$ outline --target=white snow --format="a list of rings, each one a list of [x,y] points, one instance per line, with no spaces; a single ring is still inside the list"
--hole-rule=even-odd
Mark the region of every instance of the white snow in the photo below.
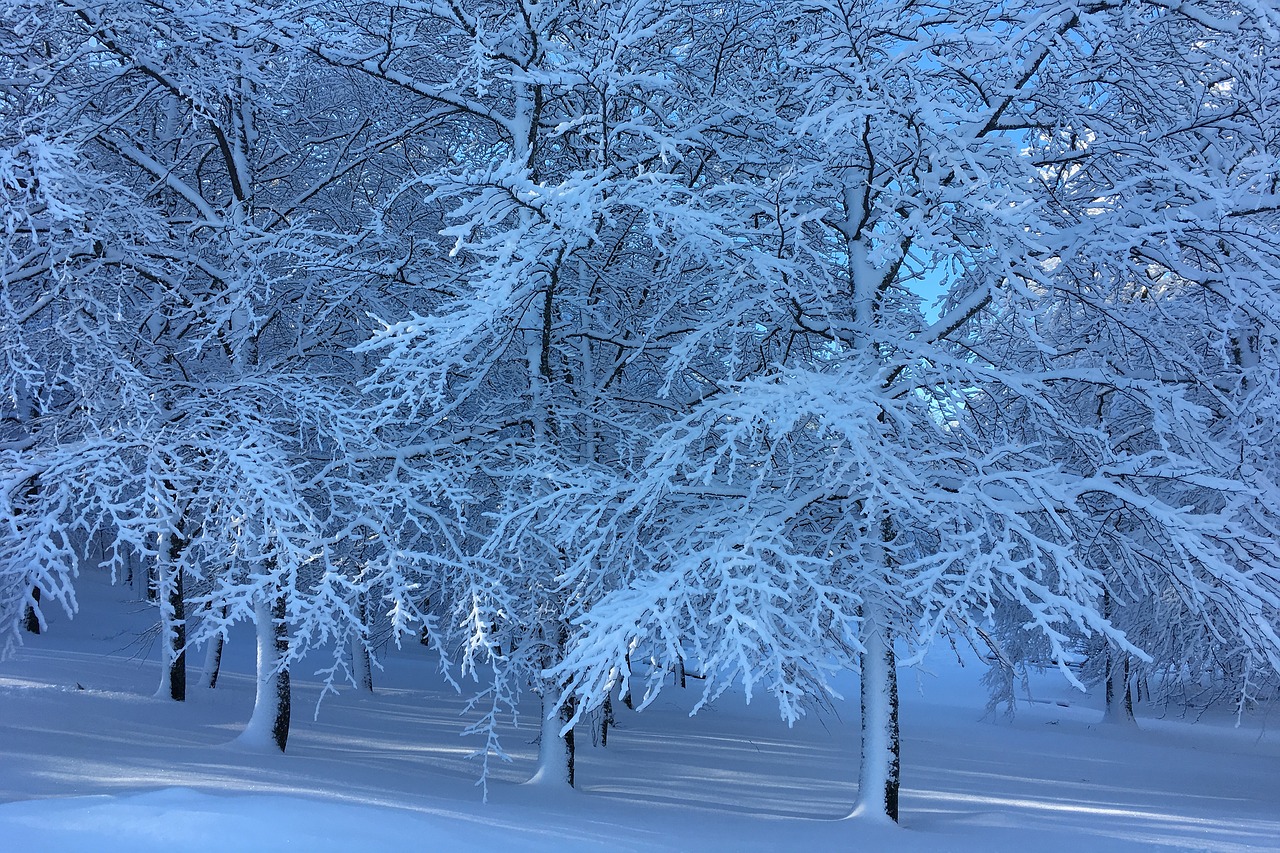
[[[589,729],[578,728],[577,791],[524,785],[536,767],[537,699],[532,696],[524,727],[504,740],[514,761],[493,768],[487,805],[481,801],[472,741],[461,737],[463,699],[439,681],[429,652],[417,646],[388,654],[373,696],[353,689],[328,699],[312,720],[321,684],[295,667],[294,719],[287,755],[250,751],[230,744],[249,719],[254,693],[252,628],[232,632],[217,690],[192,689],[186,705],[154,698],[158,660],[140,660],[137,634],[152,624],[153,613],[128,599],[129,591],[82,579],[83,614],[74,621],[58,620],[0,667],[0,838],[6,851],[343,851],[377,849],[568,851],[622,850],[773,851],[779,850],[1014,851],[1280,850],[1280,734],[1264,708],[1233,728],[1229,712],[1210,710],[1201,723],[1140,713],[1140,728],[1101,725],[1100,697],[1077,694],[1054,672],[1034,682],[1035,702],[1023,702],[1014,722],[983,720],[979,665],[962,667],[941,647],[917,670],[901,669],[903,758],[902,826],[846,818],[857,795],[858,693],[851,674],[843,692],[852,699],[786,727],[766,696],[748,707],[732,694],[692,718],[686,715],[702,691],[670,687],[643,713],[627,711],[619,702],[607,749],[592,746]]]

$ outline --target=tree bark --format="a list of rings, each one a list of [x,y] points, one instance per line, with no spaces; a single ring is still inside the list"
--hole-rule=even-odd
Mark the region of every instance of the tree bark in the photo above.
[[[898,710],[899,702],[892,634],[878,605],[869,599],[863,606],[862,641],[865,651],[861,660],[862,752],[858,797],[853,814],[898,820],[900,764],[900,744]]]
[[[169,593],[169,611],[171,618],[170,636],[172,644],[167,652],[170,660],[169,671],[169,696],[175,701],[186,701],[186,632],[184,590],[184,573],[180,565],[174,563],[173,568],[174,573]]]
[[[185,701],[186,687],[186,634],[184,588],[184,573],[179,562],[184,539],[173,531],[162,534],[156,568],[156,590],[160,604],[161,656],[162,676],[157,696],[167,696],[174,701]]]
[[[206,653],[206,658],[202,678],[204,687],[208,689],[216,688],[220,672],[220,667],[225,639],[220,631],[209,638]],[[225,621],[228,612],[224,605],[221,610],[222,617]],[[212,604],[208,607],[212,610]]]
[[[290,678],[287,661],[289,649],[286,619],[286,597],[283,591],[264,591],[255,598],[255,614],[257,645],[257,683],[254,708],[249,722],[239,739],[242,743],[257,747],[274,746],[284,753],[287,744],[291,717],[291,701]]]
[[[286,620],[286,599],[282,592],[275,599],[272,610],[272,629],[277,670],[275,678],[276,695],[275,712],[272,728],[273,741],[281,752],[285,751],[290,728],[291,716],[291,681],[287,662],[288,650],[288,640]]]
[[[607,747],[609,730],[615,721],[612,698],[612,689],[606,696],[603,703],[601,716],[600,739],[600,743],[602,747]]]

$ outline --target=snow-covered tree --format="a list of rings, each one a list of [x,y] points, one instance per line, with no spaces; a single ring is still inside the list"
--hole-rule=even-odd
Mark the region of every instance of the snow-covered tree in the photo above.
[[[29,79],[5,144],[6,248],[3,266],[6,398],[14,402],[13,431],[3,462],[6,520],[4,625],[14,626],[22,607],[58,602],[74,611],[72,587],[89,535],[103,531],[114,540],[106,565],[119,572],[139,558],[155,565],[165,649],[164,690],[180,700],[184,646],[248,618],[259,625],[262,693],[275,743],[283,749],[288,730],[283,675],[292,659],[336,633],[367,639],[354,605],[365,588],[387,589],[379,574],[397,550],[385,525],[394,523],[384,497],[363,482],[374,440],[368,405],[354,385],[361,368],[347,350],[365,336],[364,295],[385,277],[377,236],[369,230],[368,164],[397,145],[361,116],[356,91],[335,105],[325,67],[300,65],[278,33],[284,10],[245,3],[163,9],[127,2],[8,7],[14,79]],[[184,580],[209,618],[185,632]],[[354,534],[376,543],[375,553],[358,560],[349,543]]]
[[[1274,328],[1274,292],[1263,285],[1276,260],[1274,211],[1255,197],[1275,181],[1273,85],[1246,85],[1275,36],[1273,12],[1135,3],[1095,5],[954,3],[942,8],[897,2],[772,4],[752,18],[739,62],[745,75],[771,46],[776,52],[768,85],[796,93],[739,119],[736,138],[716,153],[743,159],[735,198],[774,202],[740,209],[778,260],[740,279],[725,302],[739,309],[698,331],[747,323],[769,355],[757,375],[726,383],[655,438],[642,476],[601,511],[603,530],[570,541],[593,561],[633,559],[640,570],[577,620],[582,630],[560,671],[595,701],[628,671],[637,648],[659,659],[693,649],[713,697],[732,679],[766,686],[793,717],[813,691],[829,689],[828,663],[849,650],[863,671],[864,743],[859,811],[897,816],[894,638],[923,645],[949,622],[967,624],[1005,605],[1042,636],[1064,674],[1079,634],[1099,635],[1139,660],[1147,658],[1102,604],[1114,577],[1097,561],[1100,534],[1121,541],[1143,583],[1153,583],[1165,559],[1192,611],[1230,613],[1266,665],[1275,667],[1275,526],[1265,513],[1273,488],[1212,463],[1236,445],[1216,443],[1208,412],[1168,383],[1166,372],[1189,343],[1151,325],[1162,302],[1116,298],[1155,267],[1196,283],[1205,299],[1180,303],[1180,328],[1227,308],[1249,328]],[[1081,414],[1081,388],[1123,410],[1137,442],[1117,441]],[[937,322],[925,323],[911,295],[911,279],[927,268],[944,271],[948,287]],[[1038,326],[1060,302],[1079,307],[1103,336],[1048,338]],[[1175,92],[1180,109],[1144,90]],[[1217,232],[1200,247],[1182,237]],[[1069,359],[1082,346],[1093,359]]]
[[[491,674],[486,707],[513,709],[519,691],[527,687],[542,696],[544,721],[539,779],[572,783],[573,695],[563,692],[563,677],[546,675],[560,660],[571,621],[616,585],[621,567],[603,562],[571,577],[565,571],[573,560],[548,534],[548,525],[595,501],[637,457],[635,448],[648,428],[703,392],[704,382],[666,367],[674,348],[687,345],[686,330],[716,309],[716,275],[728,266],[715,257],[731,238],[720,232],[716,212],[696,191],[710,152],[698,128],[713,121],[702,82],[681,66],[680,56],[709,50],[689,31],[691,8],[641,1],[617,3],[534,4],[507,2],[438,5],[410,11],[378,4],[362,5],[347,28],[327,26],[318,52],[335,65],[356,69],[418,97],[420,113],[438,116],[429,138],[451,155],[412,179],[412,190],[449,217],[433,255],[424,252],[415,275],[433,288],[409,317],[394,316],[364,349],[382,357],[368,390],[391,401],[383,423],[414,425],[434,449],[430,463],[460,471],[476,497],[460,537],[465,560],[441,592],[452,628],[467,637],[462,669]]]
[[[1155,16],[1137,53],[1165,58],[1142,78],[1117,76],[1103,99],[1081,103],[1068,117],[1071,135],[1038,126],[1030,153],[1043,168],[1040,178],[1055,200],[1066,238],[1043,285],[1030,336],[992,329],[986,334],[1003,358],[1059,373],[1051,388],[1080,435],[1056,450],[1065,463],[1080,471],[1114,458],[1132,459],[1131,482],[1173,506],[1194,506],[1217,545],[1208,574],[1201,555],[1186,555],[1161,540],[1133,506],[1099,501],[1092,558],[1109,579],[1103,608],[1153,659],[1147,663],[1093,644],[1090,667],[1113,685],[1107,693],[1121,702],[1132,679],[1174,690],[1190,672],[1218,671],[1244,695],[1275,676],[1276,601],[1274,440],[1257,429],[1272,407],[1276,333],[1275,236],[1280,224],[1274,199],[1278,153],[1275,144],[1277,83],[1264,20],[1224,21],[1222,31],[1197,31],[1178,16]],[[1109,44],[1098,57],[1108,67],[1135,61]]]

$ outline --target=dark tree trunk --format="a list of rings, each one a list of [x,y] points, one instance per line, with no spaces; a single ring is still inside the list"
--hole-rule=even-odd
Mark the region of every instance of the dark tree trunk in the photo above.
[[[570,787],[575,787],[575,764],[576,750],[574,729],[570,728],[564,736],[566,754],[568,783]],[[568,723],[573,716],[576,709],[576,700],[571,697],[563,704],[560,713],[560,720],[562,724]]]
[[[861,691],[862,721],[862,762],[859,780],[858,801],[854,813],[870,816],[885,816],[896,823],[899,815],[900,753],[899,700],[892,632],[878,609],[869,600],[863,607],[863,644],[866,650],[862,658]]]
[[[167,641],[172,643],[169,653],[169,687],[170,697],[175,701],[185,701],[186,687],[186,633],[184,591],[184,573],[181,566],[177,564],[176,553],[180,546],[176,539],[171,545],[171,556],[174,575],[169,594],[169,601],[172,623]]]
[[[605,697],[602,709],[600,735],[600,742],[602,747],[607,747],[609,729],[615,722],[612,699],[612,690]]]
[[[625,658],[627,669],[627,674],[623,682],[622,687],[623,692],[622,699],[625,706],[630,710],[634,710],[634,702],[630,688],[630,678],[631,666],[630,655],[628,651]]]
[[[279,670],[276,676],[276,701],[275,716],[272,727],[273,740],[281,752],[285,751],[290,729],[291,713],[291,688],[290,675],[287,663],[289,649],[286,619],[286,597],[281,594],[276,597],[272,607],[272,624],[276,659]]]
[[[41,588],[37,585],[32,583],[31,592],[32,603],[27,604],[24,612],[23,623],[24,630],[32,634],[39,635],[42,631],[40,616],[36,609],[41,599]],[[25,495],[33,504],[38,495],[38,476],[33,476],[25,491]],[[32,415],[36,411],[34,406],[27,401],[22,401],[31,407]],[[20,514],[20,510],[14,514]]]
[[[223,637],[220,633],[209,639],[210,645],[205,676],[205,687],[209,689],[215,689],[219,678],[224,641]]]
[[[220,668],[224,644],[224,638],[221,632],[217,632],[209,639],[203,676],[204,686],[208,689],[216,688],[220,673]],[[220,612],[224,621],[227,615],[227,608],[223,605]],[[212,609],[211,603],[208,609]]]
[[[183,537],[174,529],[159,535],[157,557],[155,561],[156,583],[154,589],[159,597],[159,623],[161,642],[161,679],[156,696],[182,702],[186,697],[186,631],[184,591],[184,574],[181,564],[181,557],[185,544]]]
[[[25,611],[23,623],[24,630],[30,633],[38,635],[41,633],[41,626],[39,617],[34,606],[28,603]],[[41,599],[41,589],[37,586],[33,586],[31,595],[34,602],[38,604]]]

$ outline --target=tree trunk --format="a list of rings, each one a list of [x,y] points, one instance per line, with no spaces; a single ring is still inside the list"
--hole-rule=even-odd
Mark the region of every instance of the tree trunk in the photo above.
[[[41,625],[39,615],[36,610],[34,605],[28,604],[24,613],[23,626],[27,632],[38,635],[41,633]],[[41,589],[37,586],[33,586],[31,596],[34,603],[38,604],[41,598]]]
[[[208,689],[215,689],[220,673],[220,667],[225,639],[222,633],[218,632],[209,638],[206,650],[206,658],[202,678],[203,686]],[[222,619],[226,620],[227,610],[224,605],[221,610]],[[211,604],[208,609],[213,609]]]
[[[255,613],[257,644],[257,684],[254,709],[248,724],[238,740],[250,746],[266,748],[272,744],[284,753],[289,733],[291,712],[290,678],[287,664],[288,640],[286,620],[286,598],[282,591],[260,594],[255,600]]]
[[[1128,725],[1137,725],[1133,707],[1133,696],[1130,686],[1130,666],[1128,656],[1108,647],[1107,658],[1107,674],[1105,684],[1105,701],[1104,722]]]
[[[170,660],[169,673],[169,685],[170,697],[175,701],[185,701],[186,685],[186,634],[184,588],[184,573],[180,565],[173,564],[173,577],[169,592],[169,606],[168,610],[171,615],[171,624],[170,633],[172,644],[168,651]]]
[[[858,815],[898,820],[900,749],[896,668],[892,634],[878,605],[869,600],[863,604],[862,642],[865,649],[861,662],[862,752],[858,798],[853,812]]]
[[[600,739],[600,743],[602,747],[607,747],[609,729],[615,722],[612,698],[612,689],[606,696],[603,703],[601,716]]]
[[[39,586],[33,583],[31,589],[31,602],[25,608],[23,620],[23,629],[29,633],[39,635],[42,630],[40,614],[37,610],[41,597],[41,590]],[[38,476],[33,476],[25,492],[26,497],[34,503],[38,493]],[[35,408],[27,398],[25,393],[16,394],[20,408],[28,408],[28,414],[34,416]],[[20,513],[15,512],[15,516]]]
[[[368,631],[368,617],[365,597],[362,593],[357,600],[357,614],[360,624],[360,628],[352,631],[351,649],[352,667],[352,675],[359,689],[373,693],[372,663],[366,642]]]
[[[426,620],[426,616],[424,615],[424,621],[419,632],[419,641],[421,645],[430,647],[432,641],[429,629]],[[431,606],[431,602],[429,596],[423,600],[422,607],[422,612],[425,614],[428,613]]]
[[[180,562],[183,540],[177,533],[169,532],[162,535],[157,563],[157,592],[160,600],[161,656],[162,674],[157,696],[167,696],[174,701],[185,701],[186,685],[186,635],[184,589],[184,574]]]
[[[218,633],[209,639],[207,648],[205,665],[203,671],[203,686],[208,689],[215,689],[219,678],[224,641],[222,634]]]
[[[1109,642],[1106,647],[1105,708],[1103,722],[1136,725],[1129,683],[1129,662],[1128,655],[1115,649]],[[1113,615],[1113,600],[1109,592],[1104,589],[1103,598],[1103,615],[1109,622]]]
[[[571,727],[562,737],[560,732],[574,716],[576,709],[576,702],[571,696],[557,707],[559,688],[554,682],[544,681],[541,689],[542,709],[542,721],[537,770],[530,782],[554,785],[566,785],[573,788],[575,781],[575,745],[574,732]],[[545,625],[543,632],[546,651],[544,655],[544,666],[549,668],[559,661],[568,633],[566,625]]]
[[[630,710],[634,710],[635,707],[630,686],[630,678],[631,668],[630,651],[625,655],[626,669],[626,674],[622,682],[621,688],[622,692],[622,700],[625,706]]]
[[[573,699],[567,700],[557,708],[550,706],[556,701],[557,691],[554,685],[544,685],[542,701],[542,723],[537,770],[530,782],[575,787],[575,746],[574,731],[571,727],[562,737],[560,731],[574,715],[575,703]]]
[[[283,753],[288,739],[291,717],[291,688],[290,675],[287,662],[288,650],[288,640],[286,620],[286,598],[281,593],[275,600],[272,613],[272,625],[276,659],[278,671],[276,675],[276,710],[272,726],[273,741]]]

